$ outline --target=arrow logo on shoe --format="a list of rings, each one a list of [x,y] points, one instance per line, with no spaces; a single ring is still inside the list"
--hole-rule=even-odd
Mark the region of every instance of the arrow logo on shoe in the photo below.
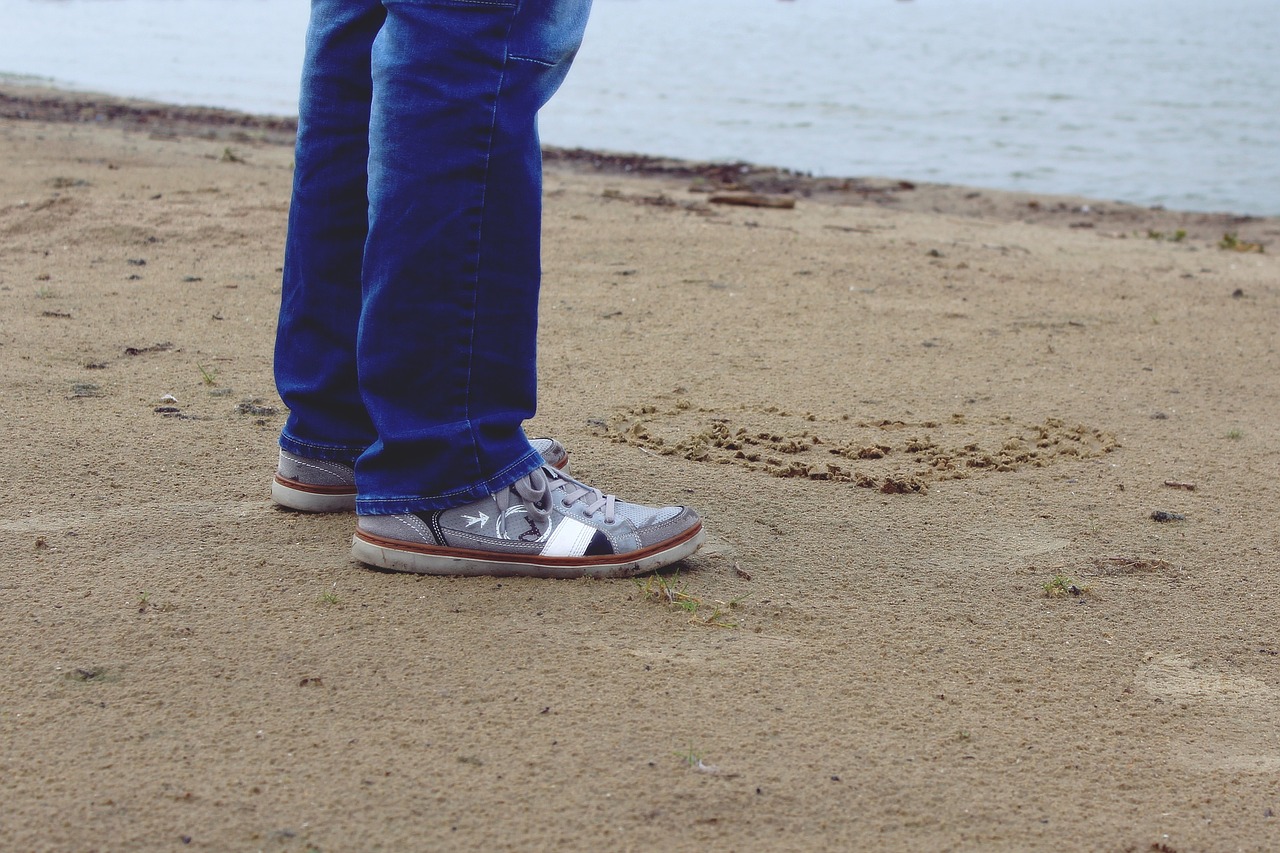
[[[480,512],[477,516],[473,516],[463,515],[463,518],[466,522],[466,527],[469,528],[478,524],[480,525],[482,529],[487,525],[489,518],[484,512]]]

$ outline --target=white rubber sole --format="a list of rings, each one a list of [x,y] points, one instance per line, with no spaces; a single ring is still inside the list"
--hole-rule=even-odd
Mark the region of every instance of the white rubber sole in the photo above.
[[[522,555],[518,560],[487,552],[446,549],[418,549],[399,547],[388,540],[381,540],[358,532],[352,540],[352,556],[357,561],[377,568],[421,574],[457,576],[514,576],[565,579],[589,577],[594,578],[623,578],[654,571],[692,555],[704,542],[705,534],[700,524],[675,541],[666,543],[646,551],[611,557],[555,558]]]
[[[354,492],[326,492],[288,484],[277,478],[271,482],[271,498],[277,504],[300,512],[327,513],[351,512],[355,510],[356,496]]]

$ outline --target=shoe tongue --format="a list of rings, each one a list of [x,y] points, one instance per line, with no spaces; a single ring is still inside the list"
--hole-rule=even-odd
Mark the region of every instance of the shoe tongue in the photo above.
[[[533,471],[511,484],[509,491],[517,502],[537,504],[546,494],[550,490],[558,486],[548,474],[549,469],[544,466]]]

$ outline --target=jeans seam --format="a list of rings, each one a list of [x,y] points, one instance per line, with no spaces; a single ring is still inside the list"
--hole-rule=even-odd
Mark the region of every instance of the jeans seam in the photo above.
[[[540,65],[547,68],[554,68],[556,63],[547,61],[533,57],[512,54],[507,57],[511,60],[528,62]]]
[[[537,451],[531,449],[530,453],[524,454],[519,459],[503,468],[492,476],[478,483],[447,491],[439,495],[383,498],[359,498],[361,503],[378,505],[444,501],[451,501],[463,496],[468,496],[481,488],[488,494],[492,494],[514,482],[507,479],[510,471],[523,467],[531,458],[537,456]],[[490,486],[496,482],[498,486]]]
[[[298,448],[306,448],[316,452],[312,455],[300,454],[311,458],[323,458],[340,455],[344,458],[348,456],[353,460],[367,450],[367,446],[359,447],[340,445],[325,444],[299,439],[282,429],[280,436],[281,444],[289,443]],[[340,461],[336,459],[329,459],[326,461]],[[288,448],[283,448],[292,453]]]
[[[515,14],[507,24],[503,40],[504,58],[495,93],[485,155],[485,174],[482,186],[480,219],[477,236],[476,261],[469,336],[464,417],[468,425],[474,459],[477,470],[481,469],[478,446],[470,416],[472,378],[475,356],[475,340],[483,251],[483,238],[487,215],[488,189],[492,160],[494,139],[497,133],[498,113],[507,75],[507,66],[510,59],[508,48],[515,23]]]

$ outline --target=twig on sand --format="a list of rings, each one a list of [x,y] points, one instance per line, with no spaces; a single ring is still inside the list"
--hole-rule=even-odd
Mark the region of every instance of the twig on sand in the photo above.
[[[736,193],[732,194],[718,194],[710,196],[709,202],[715,204],[723,204],[743,206],[783,209],[793,209],[796,204],[795,198],[788,196],[767,195],[752,193]]]

